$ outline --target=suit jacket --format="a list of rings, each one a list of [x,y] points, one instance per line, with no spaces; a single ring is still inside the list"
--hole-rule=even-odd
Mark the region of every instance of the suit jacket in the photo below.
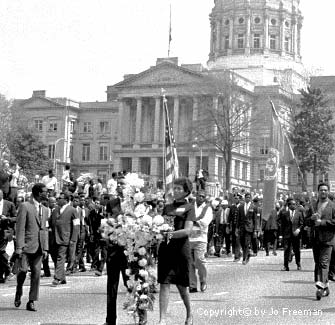
[[[283,237],[284,238],[289,238],[294,237],[293,232],[300,228],[300,233],[303,229],[304,225],[304,218],[302,210],[298,209],[294,210],[294,215],[292,221],[290,215],[290,210],[283,209],[279,214],[278,218],[278,222],[280,231],[280,233]]]
[[[43,251],[48,251],[48,231],[47,224],[48,214],[48,209],[41,204],[41,216],[37,215],[39,214],[36,208],[32,199],[31,201],[22,203],[19,208],[16,221],[16,244],[18,249],[22,249],[26,253],[32,254],[37,252],[39,248]]]
[[[256,231],[255,230],[256,222],[257,208],[251,203],[247,212],[246,214],[245,211],[245,203],[239,206],[239,211],[238,228],[243,231],[252,232]]]
[[[66,246],[70,245],[70,241],[76,242],[78,238],[79,228],[80,224],[76,209],[71,206],[67,206],[64,211],[60,214],[60,208],[58,205],[53,211],[51,217],[51,226],[52,230],[55,240],[56,244]]]
[[[277,210],[275,209],[273,209],[270,214],[270,215],[268,219],[265,223],[264,230],[267,231],[274,230],[278,230],[278,219]]]
[[[84,241],[89,231],[88,222],[89,211],[87,208],[83,208],[79,207],[78,212],[79,215],[78,216],[80,222],[79,229],[79,238],[83,239]]]
[[[102,214],[102,211],[96,211],[96,209],[94,209],[89,212],[89,216],[88,219],[90,236],[92,236],[96,239],[100,239],[101,238],[101,234],[99,230],[99,229],[101,225],[101,220],[105,218],[104,217]]]
[[[4,251],[6,249],[7,243],[13,239],[14,230],[13,229],[16,221],[16,217],[17,213],[14,205],[11,201],[3,200],[3,208],[2,215],[7,217],[9,219],[3,220],[0,219],[0,251]]]
[[[312,212],[317,210],[318,201],[313,203],[311,207],[306,211],[306,222],[305,220],[306,225],[311,227],[311,234],[312,238],[311,238],[313,242],[319,242],[326,245],[335,245],[335,204],[328,199],[328,204],[322,212],[321,217],[321,225],[316,227],[314,222],[311,218],[314,212]]]
[[[230,225],[230,229],[235,229],[237,227],[239,218],[239,207],[235,206],[237,205],[232,205],[231,204],[228,218],[228,222]]]

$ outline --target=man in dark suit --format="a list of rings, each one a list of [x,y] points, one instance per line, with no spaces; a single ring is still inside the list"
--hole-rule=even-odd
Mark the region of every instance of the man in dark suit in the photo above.
[[[70,195],[67,193],[61,193],[58,202],[58,206],[53,212],[51,218],[51,225],[53,234],[55,239],[57,252],[57,256],[55,268],[55,275],[52,284],[56,286],[60,284],[66,284],[65,269],[65,264],[68,251],[70,245],[74,245],[78,237],[79,224],[80,224],[77,214],[76,210],[70,204]]]
[[[79,200],[79,206],[80,210],[78,210],[80,214],[79,217],[80,223],[79,230],[79,234],[76,248],[76,252],[75,271],[79,265],[79,272],[85,272],[86,270],[84,261],[83,256],[84,258],[84,252],[85,244],[86,240],[89,235],[88,217],[89,213],[89,211],[87,207],[86,209],[85,202],[85,197],[81,196]]]
[[[231,230],[232,238],[232,248],[234,255],[234,262],[238,262],[240,260],[241,256],[241,249],[239,233],[238,229],[239,211],[240,201],[241,197],[239,194],[235,194],[233,199],[234,201],[232,205],[230,207],[230,212],[228,217],[229,229]]]
[[[303,213],[300,209],[296,209],[296,201],[292,198],[288,198],[286,202],[287,204],[287,209],[283,209],[279,214],[278,219],[278,224],[280,233],[283,239],[284,255],[284,266],[282,271],[289,271],[289,266],[288,266],[292,249],[293,249],[298,270],[301,270],[300,245],[301,239],[301,235],[304,225],[304,218]]]
[[[276,202],[275,207],[276,208],[272,210],[270,215],[267,221],[264,221],[264,245],[266,253],[266,256],[269,256],[270,244],[274,245],[273,246],[273,255],[277,255],[276,249],[277,249],[278,224],[278,217],[281,207],[279,202]]]
[[[10,268],[8,259],[9,257],[7,253],[6,254],[6,249],[8,242],[13,240],[14,226],[16,219],[16,215],[17,215],[15,207],[13,203],[9,201],[3,199],[3,192],[0,188],[0,283],[5,283],[7,279],[10,274]]]
[[[17,284],[14,305],[18,308],[21,304],[21,297],[23,293],[23,286],[28,268],[25,264],[29,265],[31,272],[31,279],[29,296],[29,300],[25,308],[30,311],[36,311],[34,301],[37,301],[39,292],[40,276],[42,258],[46,258],[48,254],[48,233],[47,224],[48,212],[47,208],[42,205],[41,201],[45,199],[47,194],[47,190],[44,184],[38,183],[32,187],[32,197],[30,201],[22,203],[18,211],[16,226],[16,233],[17,245],[15,253],[21,261],[21,268],[17,274]]]
[[[312,203],[306,213],[306,225],[311,227],[313,255],[315,264],[314,275],[315,283],[317,288],[316,295],[317,300],[319,300],[324,296],[328,296],[329,294],[328,273],[331,254],[335,241],[335,205],[328,198],[329,186],[325,183],[320,183],[318,186],[318,200]]]
[[[251,197],[250,193],[245,193],[245,202],[239,206],[239,217],[237,227],[239,233],[243,254],[243,259],[242,264],[245,265],[249,262],[250,256],[250,248],[252,237],[254,236],[255,228],[256,216],[257,212],[255,207],[251,201]]]

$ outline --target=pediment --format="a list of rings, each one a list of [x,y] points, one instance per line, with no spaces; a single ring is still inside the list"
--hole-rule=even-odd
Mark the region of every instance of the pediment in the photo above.
[[[168,63],[162,63],[158,65],[138,74],[131,76],[115,85],[113,87],[120,88],[143,87],[159,87],[179,85],[187,85],[189,84],[203,82],[205,79],[204,75],[199,72],[193,71],[179,66],[174,64]]]
[[[27,100],[22,104],[23,108],[27,109],[32,108],[49,108],[62,107],[62,106],[55,102],[46,98],[38,97],[33,97]]]

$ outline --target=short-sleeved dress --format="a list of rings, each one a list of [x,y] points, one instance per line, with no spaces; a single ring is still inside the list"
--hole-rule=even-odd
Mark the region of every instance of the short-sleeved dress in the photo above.
[[[172,238],[169,243],[163,241],[160,245],[158,255],[158,282],[162,284],[174,284],[189,287],[189,272],[191,260],[191,254],[188,236],[184,238]],[[194,204],[189,203],[185,200],[181,201],[175,202],[166,206],[163,212],[164,217],[165,216],[174,218],[174,229],[177,230],[184,229],[185,223],[187,221],[195,222],[195,211]]]

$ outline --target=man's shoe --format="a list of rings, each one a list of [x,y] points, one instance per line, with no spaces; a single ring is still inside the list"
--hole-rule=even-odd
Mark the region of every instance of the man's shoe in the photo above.
[[[269,256],[269,252],[266,252],[266,256]]]
[[[37,310],[34,305],[34,302],[33,301],[29,301],[26,306],[26,310],[36,312]]]
[[[193,317],[191,316],[187,318],[185,322],[185,325],[193,325]]]
[[[282,271],[289,271],[289,267],[284,266],[281,270]]]
[[[219,257],[221,257],[221,254],[219,253],[214,253],[214,256]]]
[[[81,268],[80,267],[79,272],[86,272],[86,268]]]
[[[242,263],[244,265],[248,264],[247,263],[246,260],[243,260]]]
[[[297,265],[297,269],[299,272],[302,268],[301,267],[301,265]]]
[[[15,295],[14,305],[16,308],[20,307],[21,303],[21,294],[20,296],[17,292]]]
[[[323,292],[323,297],[326,297],[330,295],[330,292],[329,287],[326,287]]]
[[[60,280],[60,284],[67,284],[66,280],[65,279],[61,281]]]
[[[316,298],[317,300],[321,300],[322,296],[323,296],[323,292],[324,290],[320,288],[318,288],[316,292]]]
[[[194,293],[198,292],[197,288],[193,288],[191,286],[189,289],[189,293]]]
[[[204,283],[201,283],[200,288],[202,292],[206,291],[207,287],[207,286],[206,282],[202,282]]]

